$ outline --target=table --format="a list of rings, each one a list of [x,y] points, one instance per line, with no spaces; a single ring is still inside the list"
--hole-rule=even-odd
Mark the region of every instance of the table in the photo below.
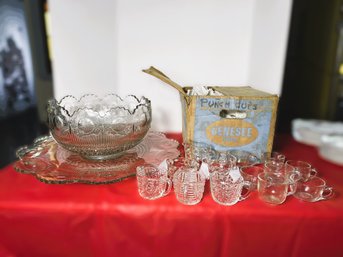
[[[173,192],[166,197],[153,201],[143,200],[138,196],[135,177],[118,183],[106,185],[87,185],[83,184],[53,185],[41,183],[32,176],[16,173],[10,165],[0,171],[0,256],[165,256],[221,256],[230,257],[251,256],[324,257],[343,256],[343,167],[326,162],[319,157],[315,148],[295,142],[289,135],[280,135],[276,137],[275,149],[284,153],[288,159],[301,159],[309,162],[318,169],[319,175],[334,187],[336,194],[333,199],[314,203],[301,202],[293,197],[288,197],[285,203],[279,206],[272,206],[259,201],[256,191],[252,193],[248,199],[229,207],[219,205],[212,200],[207,183],[204,199],[196,206],[185,206],[178,203]],[[168,134],[172,138],[181,139],[181,134]]]

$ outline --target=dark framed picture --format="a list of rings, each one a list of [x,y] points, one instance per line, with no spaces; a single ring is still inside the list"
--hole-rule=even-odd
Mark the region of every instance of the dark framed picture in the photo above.
[[[31,51],[30,43],[27,26],[27,21],[25,15],[24,1],[16,0],[0,0],[0,119],[8,117],[25,110],[35,105],[34,75]]]

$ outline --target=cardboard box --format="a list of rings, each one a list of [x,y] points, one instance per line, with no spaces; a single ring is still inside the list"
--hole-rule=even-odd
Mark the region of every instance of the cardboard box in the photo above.
[[[181,94],[183,125],[183,140],[189,142],[200,142],[208,144],[212,146],[217,150],[230,150],[234,149],[248,151],[259,157],[265,152],[271,152],[273,143],[278,101],[278,96],[263,92],[250,87],[211,87],[215,90],[221,92],[224,96],[187,96]],[[185,88],[186,90],[192,88]]]

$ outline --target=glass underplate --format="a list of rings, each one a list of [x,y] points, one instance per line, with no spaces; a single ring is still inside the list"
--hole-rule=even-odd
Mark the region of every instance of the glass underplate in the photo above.
[[[180,153],[178,149],[179,143],[175,140],[166,138],[165,134],[158,132],[149,132],[140,144],[129,150],[119,158],[103,161],[94,161],[85,159],[76,154],[66,150],[57,144],[51,136],[45,136],[37,138],[31,146],[24,146],[18,149],[16,153],[19,160],[14,163],[15,170],[21,173],[34,175],[38,179],[43,182],[51,184],[79,183],[96,184],[103,184],[117,182],[135,175],[137,166],[147,163],[158,165],[165,159],[174,159],[178,157]]]

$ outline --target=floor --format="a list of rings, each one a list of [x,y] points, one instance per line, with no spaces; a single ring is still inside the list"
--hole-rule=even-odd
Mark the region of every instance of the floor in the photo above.
[[[24,145],[31,144],[35,138],[39,136],[39,135],[48,134],[48,129],[46,125],[41,123],[38,116],[37,112],[35,108],[31,108],[23,112],[12,117],[1,120],[0,121],[0,168],[1,168],[15,161],[16,157],[15,152],[17,148]]]

